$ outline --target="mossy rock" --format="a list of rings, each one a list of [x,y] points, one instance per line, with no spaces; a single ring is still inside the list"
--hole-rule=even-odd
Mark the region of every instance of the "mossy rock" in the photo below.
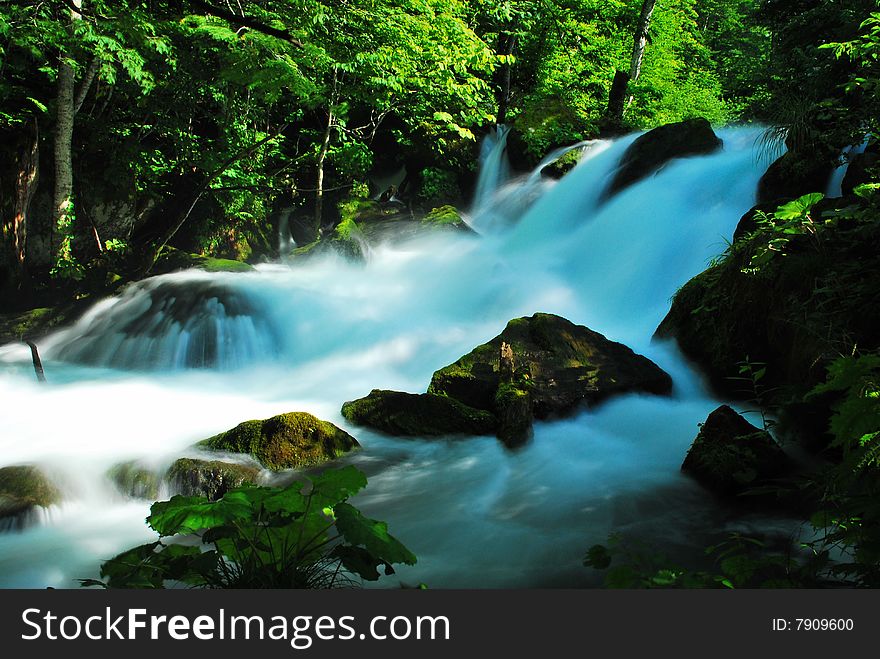
[[[36,308],[26,311],[0,314],[0,345],[11,342],[25,340],[36,340],[51,332],[75,321],[93,300],[83,300],[56,307],[44,307]]]
[[[114,465],[107,473],[107,477],[123,495],[133,498],[155,501],[159,496],[161,478],[157,472],[135,461],[131,461]]]
[[[227,431],[202,441],[197,446],[213,450],[250,455],[267,468],[276,471],[289,468],[314,466],[339,457],[359,446],[355,438],[331,423],[319,419],[306,412],[292,412],[261,420],[246,421]]]
[[[464,230],[471,230],[463,220],[460,213],[456,207],[449,205],[431,209],[421,220],[422,225],[433,227],[461,229]]]
[[[639,181],[653,174],[673,159],[710,154],[721,149],[724,143],[714,132],[708,120],[700,117],[658,127],[648,132],[637,139],[628,147],[621,159],[619,167],[603,196],[608,198]]]
[[[568,151],[551,163],[545,166],[541,171],[543,176],[557,180],[561,178],[577,166],[583,153],[582,147]]]
[[[383,390],[374,390],[366,397],[347,402],[342,407],[342,415],[354,424],[370,427],[390,435],[405,436],[435,436],[460,434],[471,435],[494,434],[497,423],[494,415],[484,410],[475,409],[448,397],[434,394],[414,394]]]
[[[255,466],[212,460],[211,461],[187,458],[181,458],[174,462],[166,473],[165,478],[173,492],[187,496],[204,496],[213,501],[220,499],[230,490],[247,485],[254,485],[258,483],[260,470]]]
[[[242,261],[203,256],[182,251],[175,248],[165,247],[151,270],[151,274],[163,274],[181,270],[197,268],[210,272],[249,272],[254,270],[253,266]]]
[[[880,256],[874,246],[880,241],[880,222],[839,222],[835,225],[823,226],[818,238],[821,250],[809,236],[793,236],[784,256],[779,255],[757,270],[750,267],[751,258],[768,238],[762,233],[741,237],[721,260],[685,284],[675,295],[670,310],[657,329],[655,337],[675,339],[684,355],[701,367],[710,378],[715,388],[726,395],[743,397],[742,384],[738,379],[740,365],[747,359],[767,365],[762,385],[769,387],[790,385],[802,391],[824,380],[828,363],[857,344],[861,351],[880,348],[880,307],[876,303],[880,282]],[[815,208],[817,217],[836,206],[846,208],[852,201],[847,198],[823,201]]]
[[[18,528],[24,525],[26,519],[39,507],[45,508],[60,502],[61,498],[60,492],[38,468],[28,465],[0,467],[0,521],[3,525]]]
[[[531,393],[526,380],[516,383],[501,383],[496,392],[494,405],[498,419],[497,437],[506,445],[511,448],[520,446],[527,442],[532,436],[533,405]]]
[[[671,377],[647,358],[635,353],[625,345],[611,341],[600,334],[556,315],[540,313],[533,316],[511,320],[501,334],[462,357],[454,363],[434,373],[428,392],[449,396],[473,408],[494,411],[496,406],[496,394],[501,383],[499,372],[499,353],[502,341],[511,345],[518,378],[528,382],[534,416],[540,418],[569,412],[582,404],[595,403],[612,395],[630,392],[669,394],[672,387]]]
[[[703,424],[682,465],[682,471],[690,475],[707,489],[722,497],[732,497],[740,495],[786,473],[790,467],[789,459],[768,432],[755,427],[727,405],[722,405],[712,412]]]

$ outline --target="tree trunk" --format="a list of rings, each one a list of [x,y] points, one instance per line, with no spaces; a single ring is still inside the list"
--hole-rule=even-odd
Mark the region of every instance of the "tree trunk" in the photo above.
[[[503,124],[505,123],[509,105],[512,71],[512,67],[510,61],[505,61],[501,69],[501,95],[499,101],[499,110],[497,120],[497,124]],[[508,57],[512,56],[516,47],[517,39],[517,34],[508,34],[505,40],[502,54]]]
[[[328,106],[328,118],[317,160],[317,168],[315,198],[314,235],[316,240],[320,237],[323,217],[323,193],[324,165],[329,148],[330,141],[335,122],[334,108],[337,101],[338,76],[336,67],[333,69],[332,88]]]
[[[56,261],[64,251],[70,249],[69,240],[73,218],[73,190],[72,141],[76,110],[75,79],[75,70],[68,53],[61,51],[57,79],[56,121],[54,137],[54,165],[55,173],[53,204],[54,222],[51,246]],[[72,7],[69,12],[68,32],[73,33],[75,21],[82,20],[82,14],[78,10],[82,8],[82,0],[71,0]]]
[[[74,113],[74,69],[66,57],[62,56],[57,77],[57,104],[54,149],[55,178],[54,187],[53,210],[55,217],[52,245],[53,252],[57,252],[63,239],[63,235],[68,229],[72,216],[73,175],[72,170],[72,141]]]
[[[648,38],[648,34],[651,20],[656,4],[656,0],[644,0],[642,6],[638,23],[634,35],[634,44],[629,77],[629,82],[633,83],[637,81],[640,75]],[[632,103],[633,97],[631,93],[627,98],[626,103],[627,108]]]
[[[629,79],[629,75],[623,71],[617,70],[615,74],[609,94],[607,113],[607,128],[612,132],[619,132],[622,128],[622,121],[626,100]]]
[[[18,270],[20,284],[26,272],[27,238],[27,224],[29,207],[35,191],[39,173],[39,127],[36,119],[33,120],[33,131],[29,133],[21,152],[15,186],[12,232],[14,256],[14,262]]]

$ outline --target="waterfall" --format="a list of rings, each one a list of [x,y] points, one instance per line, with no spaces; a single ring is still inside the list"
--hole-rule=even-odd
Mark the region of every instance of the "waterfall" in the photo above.
[[[497,189],[506,182],[510,176],[510,167],[506,151],[510,127],[500,124],[490,130],[484,138],[481,145],[479,164],[479,175],[472,205],[472,209],[480,209],[490,202]]]
[[[826,197],[831,198],[835,198],[843,196],[842,185],[850,164],[855,156],[865,152],[869,142],[869,138],[868,137],[860,144],[848,147],[843,151],[841,164],[834,170],[828,184],[826,192]]]
[[[678,547],[701,546],[700,532],[717,527],[714,503],[678,470],[699,424],[717,404],[673,346],[650,341],[676,290],[724,249],[741,215],[752,206],[761,169],[752,150],[759,128],[719,130],[726,147],[713,155],[677,160],[601,204],[597,201],[634,136],[577,146],[586,150],[578,165],[556,183],[533,174],[504,184],[504,127],[484,143],[479,197],[496,199],[505,188],[529,198],[507,218],[476,202],[471,219],[484,235],[449,232],[429,233],[404,245],[379,245],[366,265],[326,254],[298,265],[264,264],[251,274],[181,272],[145,280],[96,305],[78,322],[40,343],[49,385],[36,384],[26,346],[0,347],[0,398],[5,404],[0,466],[35,463],[65,481],[65,502],[55,514],[22,532],[0,534],[0,586],[74,587],[76,578],[95,577],[101,560],[155,537],[143,523],[150,502],[128,500],[115,491],[104,474],[115,463],[134,459],[163,469],[199,440],[248,420],[301,409],[338,424],[356,436],[364,449],[344,459],[366,471],[370,484],[354,502],[371,517],[388,521],[389,529],[419,556],[418,565],[399,569],[397,579],[438,587],[577,586],[596,578],[580,564],[585,549],[621,529]],[[499,333],[510,319],[540,311],[559,314],[646,354],[674,377],[673,397],[626,395],[567,419],[536,423],[534,439],[519,451],[508,451],[493,437],[460,438],[453,441],[391,438],[347,423],[340,415],[341,404],[377,388],[424,392],[432,373]]]

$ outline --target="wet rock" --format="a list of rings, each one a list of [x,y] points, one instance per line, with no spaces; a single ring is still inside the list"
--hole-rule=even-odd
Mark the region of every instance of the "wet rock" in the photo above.
[[[788,458],[769,433],[754,426],[728,406],[722,405],[711,413],[703,424],[682,465],[682,471],[690,475],[707,489],[722,497],[730,497],[743,494],[749,489],[766,483],[770,479],[784,475],[790,466]]]
[[[247,485],[254,485],[258,484],[260,469],[254,466],[213,460],[209,461],[189,458],[180,458],[172,464],[165,476],[170,488],[173,492],[187,496],[204,496],[213,501],[220,499],[230,490]]]
[[[835,166],[831,160],[815,155],[789,151],[772,163],[758,183],[757,202],[763,204],[779,200],[785,201],[797,198],[806,194],[826,191]]]
[[[848,167],[842,183],[842,191],[844,195],[853,194],[854,189],[860,185],[872,182],[873,178],[872,173],[876,168],[880,159],[880,154],[869,151],[858,154],[853,157]]]
[[[193,254],[174,248],[166,247],[162,252],[150,272],[155,275],[195,268],[211,272],[248,272],[253,271],[254,267],[242,261],[230,259],[216,258]]]
[[[342,408],[342,415],[353,423],[373,428],[387,434],[403,436],[433,436],[463,434],[470,435],[494,434],[497,424],[494,415],[484,410],[475,409],[448,397],[434,394],[415,394],[383,390],[374,390],[366,397],[345,403]]]
[[[623,155],[618,170],[604,194],[604,198],[609,198],[629,186],[653,174],[670,161],[677,158],[709,154],[722,148],[723,142],[714,132],[708,120],[701,118],[696,118],[677,123],[669,124],[653,129],[633,142]]]
[[[317,465],[336,458],[359,446],[357,440],[333,424],[304,412],[292,412],[261,420],[246,421],[231,429],[198,443],[201,448],[250,455],[267,468],[273,470]]]
[[[135,461],[130,461],[113,466],[107,473],[107,477],[123,495],[133,498],[154,501],[158,499],[161,479],[157,472]]]
[[[0,467],[0,530],[13,529],[20,529],[27,525],[29,520],[41,508],[47,508],[61,501],[61,493],[38,468],[28,465]]]
[[[581,404],[595,403],[615,394],[634,392],[669,394],[672,386],[671,378],[651,361],[622,344],[611,341],[600,334],[556,315],[540,313],[533,316],[511,320],[502,333],[433,375],[428,392],[449,396],[471,407],[495,412],[496,396],[501,383],[499,354],[502,342],[510,345],[516,364],[516,379],[527,384],[534,417],[541,418],[569,412]]]

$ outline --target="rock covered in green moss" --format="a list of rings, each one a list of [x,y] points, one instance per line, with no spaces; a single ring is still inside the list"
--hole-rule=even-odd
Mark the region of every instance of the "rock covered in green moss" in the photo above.
[[[530,389],[527,379],[514,382],[501,382],[496,392],[494,406],[498,421],[497,437],[509,447],[516,447],[525,443],[532,436],[533,404]]]
[[[316,465],[334,459],[359,446],[355,438],[331,423],[319,419],[306,412],[292,412],[261,420],[246,421],[231,429],[198,443],[200,447],[215,450],[250,455],[267,468],[273,470]]]
[[[165,247],[151,270],[151,274],[163,274],[181,270],[195,268],[204,270],[208,272],[249,272],[254,270],[253,266],[242,261],[204,256],[185,252],[175,248]]]
[[[203,460],[187,458],[182,458],[175,461],[168,470],[165,477],[172,491],[187,496],[204,496],[213,501],[222,498],[229,490],[246,485],[254,485],[258,483],[260,470],[255,466],[212,460]]]
[[[133,498],[150,500],[154,501],[158,499],[161,479],[160,475],[154,470],[136,461],[129,461],[112,466],[107,473],[107,477],[123,495]]]
[[[685,356],[700,365],[718,390],[732,396],[743,396],[742,383],[735,379],[744,360],[766,364],[766,374],[761,384],[768,387],[787,385],[808,389],[825,379],[827,363],[855,345],[862,351],[880,348],[880,305],[876,304],[880,281],[880,253],[874,246],[880,242],[880,224],[871,214],[863,222],[843,219],[835,223],[818,223],[818,235],[793,235],[784,253],[755,269],[751,258],[760,252],[773,236],[764,230],[737,241],[724,257],[685,284],[674,297],[670,310],[655,332],[656,338],[674,338]],[[838,211],[845,216],[851,213],[852,198],[822,200],[814,209],[815,218]]]
[[[30,465],[0,467],[0,527],[21,528],[26,522],[28,517],[34,513],[38,507],[46,508],[60,502],[61,498],[60,492],[40,469]]]
[[[470,227],[466,224],[457,208],[451,205],[444,205],[430,210],[421,220],[422,226],[427,226],[435,228],[449,228],[467,231],[471,231]]]
[[[372,390],[368,396],[345,403],[342,408],[342,415],[353,423],[373,428],[392,435],[405,436],[431,436],[460,434],[475,435],[494,434],[497,423],[493,414],[469,407],[451,398],[434,394],[414,394],[383,390]]]
[[[630,392],[669,394],[672,384],[670,376],[647,358],[637,354],[625,345],[611,341],[600,334],[556,315],[539,313],[532,316],[511,320],[501,334],[462,357],[454,363],[434,373],[428,392],[449,396],[471,407],[492,411],[501,379],[499,375],[499,352],[503,341],[511,346],[516,364],[516,376],[528,382],[534,416],[540,418],[568,412],[583,403],[595,403],[611,395]]]
[[[541,169],[541,173],[543,176],[558,180],[577,166],[584,151],[581,147],[567,152]]]
[[[769,433],[754,426],[727,405],[722,405],[712,412],[703,424],[682,465],[682,471],[690,475],[707,489],[722,497],[736,496],[771,479],[782,476],[789,467],[789,459],[773,439]]]

